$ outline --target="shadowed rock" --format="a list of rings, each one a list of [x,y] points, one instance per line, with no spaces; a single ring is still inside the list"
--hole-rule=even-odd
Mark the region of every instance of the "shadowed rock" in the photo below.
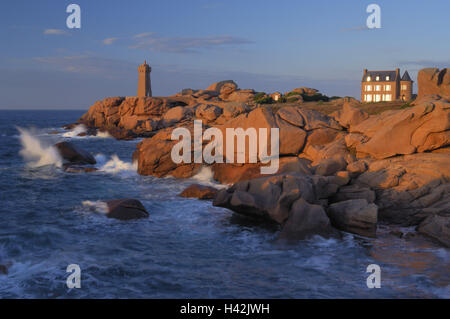
[[[70,163],[77,164],[96,164],[95,158],[88,152],[80,148],[69,142],[62,142],[55,145],[59,153],[64,160]]]
[[[427,236],[439,242],[450,249],[450,216],[431,215],[424,220],[418,227],[417,230],[418,232]]]
[[[332,227],[329,219],[321,205],[312,205],[300,198],[293,204],[287,220],[281,230],[279,238],[290,240],[301,240],[309,238],[316,235],[319,235],[326,238],[331,237],[337,237],[339,233],[337,230]]]
[[[122,220],[129,220],[136,219],[145,218],[149,217],[149,213],[147,212],[145,208],[140,201],[133,199],[120,199],[116,200],[111,200],[106,202],[108,208],[108,212],[107,217]]]
[[[358,199],[356,200],[350,200],[333,204],[329,206],[328,215],[333,225],[334,226],[341,230],[369,237],[376,237],[378,207],[374,204],[370,204],[364,199]]]

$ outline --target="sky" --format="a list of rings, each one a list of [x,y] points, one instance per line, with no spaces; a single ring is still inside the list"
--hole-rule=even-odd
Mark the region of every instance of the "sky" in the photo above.
[[[86,109],[96,101],[109,96],[135,96],[137,88],[137,67],[146,59],[152,68],[152,90],[154,96],[166,96],[174,94],[185,88],[204,89],[214,82],[233,79],[242,89],[270,92],[278,91],[285,92],[303,86],[315,88],[329,96],[353,96],[360,99],[360,85],[363,69],[376,70],[408,70],[414,81],[419,69],[426,67],[449,67],[450,63],[450,0],[370,0],[316,0],[312,1],[294,0],[132,0],[38,0],[7,0],[0,4],[0,109]],[[73,2],[81,7],[81,29],[68,29],[66,7]],[[366,25],[368,4],[377,3],[381,9],[381,29],[369,29]]]

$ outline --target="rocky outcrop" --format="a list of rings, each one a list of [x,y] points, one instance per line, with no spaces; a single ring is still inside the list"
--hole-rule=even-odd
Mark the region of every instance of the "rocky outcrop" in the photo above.
[[[196,198],[202,200],[208,200],[213,199],[216,195],[218,190],[216,188],[208,186],[197,184],[192,184],[183,191],[179,196],[187,198]]]
[[[418,96],[419,98],[427,95],[431,95],[435,94],[443,96],[450,96],[450,68],[445,68],[441,70],[437,68],[426,68],[418,71]]]
[[[115,124],[107,130],[127,130],[136,136],[148,136],[137,147],[133,157],[138,163],[138,172],[143,175],[168,176],[187,178],[197,174],[204,165],[213,171],[214,180],[234,186],[216,193],[214,205],[228,208],[239,214],[261,219],[280,225],[284,237],[298,239],[310,237],[314,234],[331,234],[334,228],[366,236],[374,236],[377,221],[408,226],[418,226],[431,216],[441,215],[450,210],[450,104],[447,98],[432,95],[416,100],[413,106],[369,116],[350,100],[346,100],[342,109],[331,116],[297,106],[275,108],[255,106],[242,102],[229,102],[233,94],[240,91],[232,80],[217,83],[205,90],[185,90],[171,98],[112,98],[93,107],[82,119],[88,123],[108,125]],[[219,154],[224,163],[174,163],[171,158],[172,147],[179,142],[170,140],[173,129],[179,127],[187,128],[193,137],[193,120],[203,120],[203,129],[215,127],[225,136],[228,128],[267,129],[270,142],[270,128],[279,128],[280,150],[279,169],[273,176],[261,175],[261,167],[267,165],[260,162],[249,163],[249,142],[245,147],[245,164],[236,163],[237,150],[232,154]],[[228,155],[233,156],[235,163],[225,163]],[[190,159],[193,160],[193,145],[191,141]],[[210,141],[202,141],[203,149]],[[226,149],[226,138],[222,147]]]
[[[111,200],[106,202],[108,209],[107,217],[121,220],[125,221],[126,220],[145,218],[149,217],[149,213],[147,212],[145,208],[140,201],[133,199],[118,199],[116,200]]]
[[[63,160],[71,164],[96,164],[95,158],[88,152],[80,148],[69,142],[62,142],[55,144],[55,146]]]

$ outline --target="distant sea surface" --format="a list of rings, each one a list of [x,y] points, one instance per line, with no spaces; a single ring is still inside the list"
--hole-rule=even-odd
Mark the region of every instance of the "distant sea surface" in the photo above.
[[[119,141],[106,137],[76,137],[78,131],[68,132],[61,129],[62,125],[74,122],[82,115],[83,111],[0,111],[0,264],[9,264],[9,275],[0,275],[0,298],[401,298],[450,298],[449,251],[425,242],[417,244],[388,235],[389,230],[381,227],[377,239],[368,239],[346,234],[342,240],[315,238],[291,246],[277,241],[277,231],[248,223],[224,209],[212,207],[211,202],[177,197],[185,187],[194,182],[210,183],[211,172],[204,170],[193,179],[156,178],[139,176],[130,159],[138,141]],[[51,145],[63,140],[70,141],[94,154],[98,161],[96,173],[64,173]],[[149,219],[124,222],[105,218],[103,200],[133,197],[141,201],[150,213]],[[81,267],[81,289],[69,289],[66,284],[67,268],[72,263]],[[366,267],[374,263],[381,267],[381,289],[368,289]]]

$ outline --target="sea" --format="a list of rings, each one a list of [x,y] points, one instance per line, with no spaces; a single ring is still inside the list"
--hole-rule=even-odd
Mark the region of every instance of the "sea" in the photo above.
[[[106,135],[77,137],[85,128],[77,127],[70,131],[63,130],[62,125],[75,122],[85,111],[1,111],[0,116],[0,265],[6,265],[9,274],[0,274],[0,298],[263,298],[450,298],[450,251],[427,241],[409,241],[392,236],[388,227],[380,225],[376,240],[345,233],[342,239],[326,239],[319,237],[294,243],[280,242],[278,229],[246,220],[225,209],[213,207],[211,202],[178,197],[179,193],[190,184],[197,183],[226,187],[212,181],[212,171],[204,167],[196,177],[190,179],[160,178],[138,175],[136,163],[132,163],[132,154],[140,140],[118,141]],[[69,141],[93,154],[96,158],[98,171],[89,173],[67,173],[62,170],[62,163],[53,145],[61,141]],[[141,201],[150,214],[148,219],[125,221],[110,219],[105,216],[105,200],[133,197]],[[79,268],[79,288],[70,285],[73,265]],[[378,265],[379,288],[373,287],[372,265]],[[414,231],[405,227],[404,232]]]

